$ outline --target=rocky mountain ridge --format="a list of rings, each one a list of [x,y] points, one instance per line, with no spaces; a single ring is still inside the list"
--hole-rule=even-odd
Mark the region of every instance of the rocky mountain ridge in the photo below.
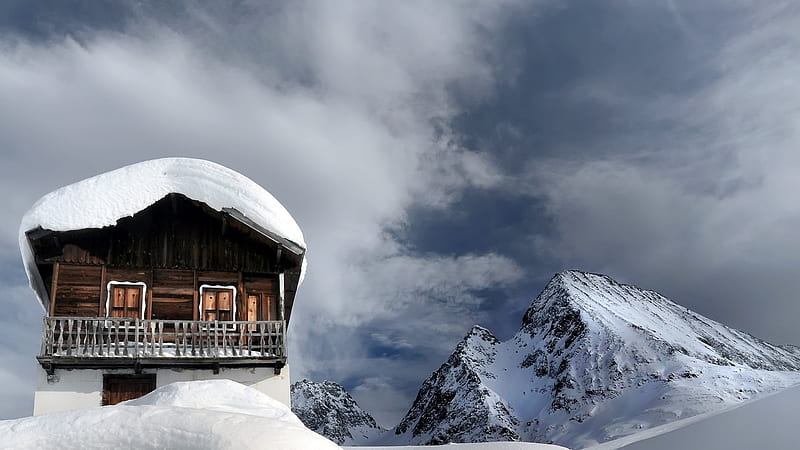
[[[291,385],[291,396],[292,412],[310,429],[324,436],[340,445],[350,445],[362,443],[386,432],[386,430],[379,427],[373,417],[361,409],[355,401],[343,387],[335,382],[327,381],[319,383],[304,379]]]
[[[795,347],[773,345],[704,317],[674,303],[655,292],[619,283],[606,276],[576,271],[566,271],[555,275],[524,315],[520,331],[503,343],[484,328],[474,327],[445,363],[424,382],[411,408],[386,442],[421,444],[515,440],[553,443],[579,449],[689,416],[717,410],[800,382],[800,358]]]

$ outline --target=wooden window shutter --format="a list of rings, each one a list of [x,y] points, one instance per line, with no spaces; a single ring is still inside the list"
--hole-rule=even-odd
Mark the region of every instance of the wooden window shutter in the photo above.
[[[278,306],[277,297],[274,295],[264,295],[264,314],[264,320],[272,320],[270,321],[278,320],[277,307]]]
[[[139,296],[140,292],[138,288],[132,288],[130,287],[126,289],[127,293],[127,301],[126,308],[131,309],[137,310],[140,304],[139,301]]]
[[[204,320],[208,321],[212,321],[217,320],[216,307],[216,292],[211,291],[204,294],[203,304],[204,314]]]
[[[246,321],[254,321],[258,320],[258,295],[248,295],[247,304],[247,310]]]

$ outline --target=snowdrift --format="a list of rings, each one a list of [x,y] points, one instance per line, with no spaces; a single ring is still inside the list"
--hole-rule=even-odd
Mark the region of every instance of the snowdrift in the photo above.
[[[488,443],[475,443],[463,444],[453,443],[445,445],[423,446],[398,446],[376,447],[345,447],[345,449],[360,450],[428,450],[440,448],[444,448],[450,450],[569,450],[564,447],[548,444],[513,442],[490,442]]]
[[[175,383],[162,387],[143,397],[116,405],[57,413],[0,422],[0,441],[4,448],[27,449],[106,449],[110,448],[196,450],[241,449],[308,450],[340,449],[336,444],[307,429],[285,405],[256,390],[229,380],[210,380]]]
[[[720,413],[714,413],[669,424],[590,448],[590,450],[610,450],[620,448],[627,450],[664,450],[698,448],[709,450],[793,449],[797,447],[797,421],[800,414],[800,386],[742,404]]]

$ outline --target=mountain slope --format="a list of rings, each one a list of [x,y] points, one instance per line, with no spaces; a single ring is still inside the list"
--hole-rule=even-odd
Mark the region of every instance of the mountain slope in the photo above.
[[[515,430],[518,425],[517,419],[510,413],[508,405],[493,391],[482,383],[482,377],[491,377],[491,374],[483,370],[483,366],[494,361],[496,354],[496,346],[499,342],[489,331],[480,327],[475,327],[457,347],[455,351],[444,365],[448,369],[435,372],[423,385],[407,416],[396,428],[396,433],[410,432],[420,442],[427,444],[440,444],[454,441],[461,442],[474,442],[519,440],[519,436]],[[463,406],[458,411],[449,410],[449,406],[455,404]],[[443,420],[447,420],[447,428],[442,427]]]
[[[291,398],[292,410],[308,428],[341,445],[345,443],[349,445],[362,443],[385,432],[368,413],[364,412],[342,386],[334,382],[328,381],[317,383],[304,379],[291,385]]]
[[[502,439],[547,442],[579,448],[701,413],[717,410],[800,382],[800,358],[796,348],[776,346],[696,314],[654,292],[618,283],[606,276],[575,271],[557,273],[525,313],[520,331],[503,343],[486,330],[476,326],[448,359],[423,385],[413,405],[395,431],[394,441],[418,443],[481,441]]]

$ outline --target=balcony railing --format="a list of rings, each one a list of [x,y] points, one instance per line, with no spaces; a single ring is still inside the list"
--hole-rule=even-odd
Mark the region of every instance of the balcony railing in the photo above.
[[[285,321],[214,321],[144,320],[124,318],[45,317],[42,348],[40,358],[234,358],[285,359]]]

